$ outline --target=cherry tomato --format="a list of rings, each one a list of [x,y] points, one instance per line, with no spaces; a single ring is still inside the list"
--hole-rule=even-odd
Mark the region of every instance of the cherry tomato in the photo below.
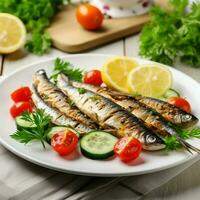
[[[51,145],[53,148],[59,155],[64,156],[69,154],[76,149],[78,142],[78,138],[76,134],[71,131],[61,131],[55,134],[54,134],[51,140]]]
[[[88,72],[84,75],[84,81],[83,79],[84,83],[85,83],[93,85],[100,86],[103,82],[101,76],[101,71],[97,70],[92,70]]]
[[[12,116],[14,118],[18,116],[24,112],[26,111],[31,112],[32,112],[33,108],[31,102],[20,101],[22,102],[18,102],[13,105],[10,109],[10,113]]]
[[[178,107],[187,112],[191,112],[191,107],[188,101],[183,98],[179,97],[172,97],[168,99],[168,103],[169,103],[177,107]]]
[[[103,15],[100,10],[96,7],[89,4],[82,4],[80,5],[79,5],[76,11],[76,17],[78,21],[85,29],[92,30],[96,30],[100,28],[102,24],[103,20]]]
[[[25,86],[27,87],[22,87],[16,90],[11,93],[11,97],[14,102],[27,101],[31,100],[31,95],[32,93],[29,87]]]
[[[137,158],[140,154],[142,149],[142,145],[141,145],[140,141],[135,138],[131,137],[124,137],[120,139],[119,139],[115,145],[114,147],[114,151],[116,155],[118,155],[121,160],[127,162]]]

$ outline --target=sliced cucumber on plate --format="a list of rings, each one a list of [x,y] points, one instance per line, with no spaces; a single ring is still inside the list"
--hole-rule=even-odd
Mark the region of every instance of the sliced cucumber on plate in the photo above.
[[[50,128],[50,129],[47,134],[47,141],[50,142],[53,135],[61,131],[67,131],[67,130],[71,131],[76,134],[77,134],[78,138],[79,137],[79,133],[75,130],[69,127],[63,126],[57,126]]]
[[[23,116],[19,115],[21,116],[17,116],[15,119],[17,127],[18,130],[25,129],[31,129],[36,127],[36,125],[30,122],[23,119]]]
[[[109,133],[101,131],[95,131],[88,133],[81,138],[80,143],[81,152],[87,157],[93,159],[105,159],[113,155],[114,155],[114,146],[118,139]]]
[[[161,100],[166,101],[171,97],[180,97],[180,95],[177,91],[173,89],[168,89],[170,90],[167,90],[165,94],[160,98]]]

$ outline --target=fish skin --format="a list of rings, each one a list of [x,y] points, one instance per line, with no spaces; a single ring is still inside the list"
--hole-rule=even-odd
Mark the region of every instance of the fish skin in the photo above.
[[[68,117],[61,113],[56,109],[52,108],[45,102],[43,100],[39,94],[35,86],[34,85],[32,91],[33,89],[32,99],[35,105],[38,109],[42,109],[43,110],[45,114],[49,115],[52,119],[52,123],[56,124],[56,125],[69,126],[72,128],[73,128],[79,132],[81,134],[83,134],[91,131],[94,130],[84,124],[82,124],[79,122]]]
[[[106,98],[91,91],[87,90],[82,94],[79,93],[78,89],[70,85],[67,77],[62,74],[58,75],[57,84],[60,89],[73,101],[80,110],[86,114],[92,119],[102,126],[105,129],[111,129],[113,134],[115,133],[116,137],[131,136],[136,137],[142,143],[143,149],[150,150],[157,150],[164,149],[166,145],[163,140],[146,127],[139,119],[118,105]]]
[[[176,130],[169,125],[168,121],[167,121],[158,113],[154,110],[151,109],[144,104],[138,101],[133,97],[128,96],[120,95],[114,91],[106,87],[100,87],[78,82],[73,81],[69,81],[74,87],[83,88],[91,91],[101,95],[107,98],[121,106],[127,110],[140,119],[144,121],[146,126],[151,129],[155,132],[162,136],[176,135]]]
[[[59,88],[49,81],[49,80],[46,74],[45,70],[41,69],[42,70],[38,70],[34,75],[33,80],[33,84],[36,86],[39,93],[45,102],[46,102],[52,107],[57,109],[62,113],[69,117],[86,125],[93,129],[97,129],[99,127],[94,122],[77,108],[77,107],[70,105],[70,101],[71,102],[68,97],[61,92]]]
[[[156,110],[159,113],[167,120],[176,125],[186,128],[191,127],[198,123],[199,119],[190,113],[186,112],[183,110],[179,108],[164,101],[157,99],[149,97],[137,96],[136,99],[142,103],[146,105],[146,106]]]

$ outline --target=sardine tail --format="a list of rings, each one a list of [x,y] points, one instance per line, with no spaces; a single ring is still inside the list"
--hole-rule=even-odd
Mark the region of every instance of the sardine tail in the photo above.
[[[199,155],[200,153],[200,149],[197,148],[184,140],[182,138],[178,137],[177,138],[177,139],[184,148],[192,154],[193,154],[191,150],[192,150],[198,153]]]

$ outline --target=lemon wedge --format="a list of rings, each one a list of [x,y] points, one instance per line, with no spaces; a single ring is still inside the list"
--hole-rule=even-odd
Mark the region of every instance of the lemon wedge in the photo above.
[[[161,97],[172,85],[172,75],[170,71],[165,67],[161,65],[157,64],[150,64],[148,65],[140,65],[140,67],[134,69],[129,73],[128,78],[128,88],[131,94],[136,93],[146,96],[153,97]]]
[[[111,88],[112,88],[125,93],[128,93],[129,91],[127,87],[127,79],[128,75],[130,72],[131,71],[138,66],[137,62],[134,60],[130,58],[126,57],[114,57],[110,59],[103,65],[102,72],[102,78],[104,83]]]
[[[0,13],[0,53],[7,54],[7,53],[11,53],[17,50],[23,46],[25,42],[26,38],[26,30],[24,25],[22,21],[17,17],[13,15],[5,13]]]

